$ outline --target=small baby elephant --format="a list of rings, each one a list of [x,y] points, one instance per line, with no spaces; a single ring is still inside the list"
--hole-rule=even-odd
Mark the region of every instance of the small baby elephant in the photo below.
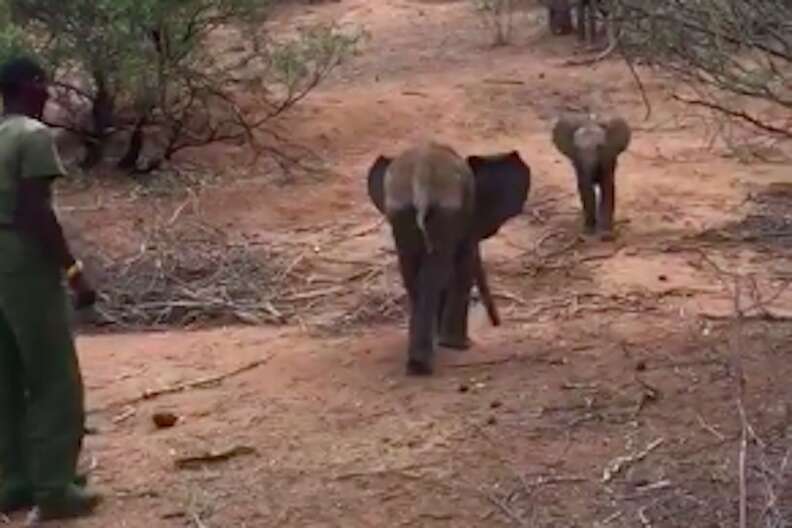
[[[602,240],[610,240],[614,239],[613,226],[615,203],[615,174],[619,155],[627,149],[631,139],[631,128],[625,120],[618,116],[602,116],[586,113],[565,113],[559,117],[552,131],[552,140],[557,149],[570,160],[575,170],[579,193],[583,209],[583,230],[586,235],[592,235],[599,228]],[[600,196],[598,205],[595,192],[598,188]]]

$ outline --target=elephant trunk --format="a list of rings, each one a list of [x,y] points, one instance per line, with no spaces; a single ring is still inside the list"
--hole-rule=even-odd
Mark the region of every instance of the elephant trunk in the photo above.
[[[478,246],[477,244],[474,253],[474,260],[473,265],[474,277],[484,305],[491,322],[493,326],[500,326],[500,320],[498,312],[490,291],[486,275]]]

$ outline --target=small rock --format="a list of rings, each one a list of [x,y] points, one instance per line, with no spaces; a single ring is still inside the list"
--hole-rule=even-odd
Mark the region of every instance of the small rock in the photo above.
[[[638,371],[645,371],[647,367],[646,362],[642,360],[641,360],[636,364],[635,369]]]
[[[154,424],[159,428],[168,428],[174,426],[178,420],[178,418],[175,414],[168,412],[156,412],[152,417]]]
[[[463,383],[464,384],[460,384],[458,391],[461,393],[465,393],[469,391],[469,387],[468,385]]]
[[[487,420],[487,425],[493,425],[497,424],[497,420],[495,416],[490,416]]]
[[[658,276],[658,280],[664,282],[668,280],[668,277],[666,275],[662,274]]]
[[[494,400],[490,403],[490,407],[493,409],[496,409],[501,407],[504,404],[499,400]]]

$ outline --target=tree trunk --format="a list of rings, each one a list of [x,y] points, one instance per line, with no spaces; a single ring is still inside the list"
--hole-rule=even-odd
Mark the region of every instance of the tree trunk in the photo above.
[[[144,136],[143,127],[145,123],[145,116],[139,119],[135,125],[128,144],[127,151],[117,164],[118,168],[132,172],[135,172],[138,168],[138,162],[144,143]]]
[[[101,162],[104,156],[104,150],[108,128],[113,124],[114,103],[111,95],[107,87],[107,83],[103,72],[99,71],[94,72],[94,80],[97,87],[96,96],[93,102],[92,111],[92,136],[85,141],[86,154],[81,164],[83,169],[89,170]]]

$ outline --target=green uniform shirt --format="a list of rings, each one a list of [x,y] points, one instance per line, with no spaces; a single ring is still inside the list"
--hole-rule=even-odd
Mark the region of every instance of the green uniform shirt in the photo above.
[[[40,178],[49,179],[65,176],[66,172],[55,147],[54,139],[48,127],[38,120],[20,115],[13,115],[0,119],[0,224],[8,224],[12,222],[17,199],[18,181],[27,178]],[[35,271],[44,266],[51,268],[37,242],[13,229],[0,226],[0,272]]]

